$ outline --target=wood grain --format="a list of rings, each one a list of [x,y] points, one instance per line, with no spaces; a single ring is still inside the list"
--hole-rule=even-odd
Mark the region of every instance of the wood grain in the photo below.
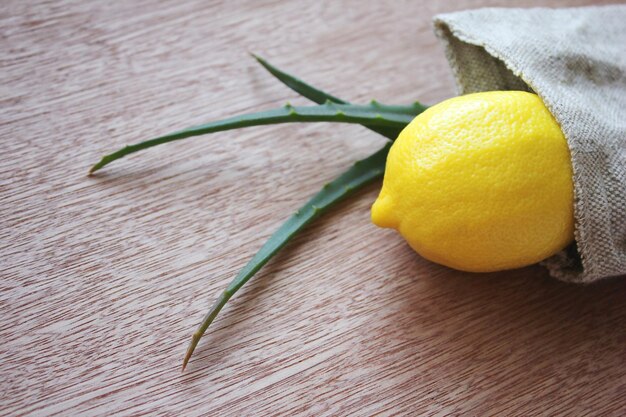
[[[267,127],[224,133],[159,147],[112,164],[92,179],[85,172],[102,154],[125,144],[216,118],[291,102],[306,103],[269,77],[246,53],[258,52],[272,62],[350,101],[435,102],[454,95],[453,83],[441,49],[431,31],[430,18],[439,12],[493,5],[585,5],[588,1],[532,2],[528,1],[382,2],[345,1],[259,2],[152,1],[110,2],[12,0],[0,5],[0,130],[2,157],[0,164],[0,314],[0,415],[397,415],[626,415],[626,279],[615,279],[584,287],[557,283],[539,266],[495,274],[466,274],[431,264],[410,251],[397,234],[372,227],[367,212],[379,185],[372,186],[309,229],[259,274],[228,306],[201,343],[185,374],[179,371],[187,340],[211,301],[284,218],[328,180],[384,143],[379,136],[356,126],[307,125]]]

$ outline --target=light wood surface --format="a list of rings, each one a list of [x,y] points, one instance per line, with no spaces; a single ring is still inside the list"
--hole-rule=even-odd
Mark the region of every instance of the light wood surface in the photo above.
[[[383,139],[360,127],[324,124],[251,128],[162,146],[116,162],[91,179],[86,169],[106,152],[135,141],[224,116],[305,101],[276,82],[246,54],[254,50],[279,66],[349,101],[435,102],[454,95],[453,82],[440,45],[432,33],[430,19],[439,12],[493,5],[534,6],[547,3],[491,1],[426,2],[344,1],[268,2],[147,1],[112,2],[4,0],[0,6],[0,136],[2,140],[0,226],[0,415],[375,415],[626,415],[626,279],[613,279],[583,288],[552,280],[541,267],[483,275],[457,272],[422,260],[393,232],[377,229],[369,221],[369,208],[380,184],[372,185],[308,229],[231,301],[201,343],[185,374],[179,371],[188,339],[212,300],[276,227],[322,184],[382,144]],[[554,1],[547,5],[585,5],[587,1]]]

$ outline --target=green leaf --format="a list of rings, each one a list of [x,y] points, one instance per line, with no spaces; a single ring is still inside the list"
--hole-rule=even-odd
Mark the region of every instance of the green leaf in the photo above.
[[[292,90],[316,103],[321,104],[328,100],[340,104],[349,104],[349,103],[314,87],[292,75],[285,72],[274,66],[258,55],[251,54],[268,72]],[[364,125],[367,128],[388,138],[392,141],[396,139],[401,131],[401,129],[388,127],[379,127]],[[420,106],[418,112],[412,114],[413,116],[427,108],[416,101],[415,106]]]
[[[370,182],[381,177],[384,171],[387,155],[392,143],[388,143],[381,149],[364,160],[356,162],[353,166],[333,181],[327,184],[291,217],[275,232],[218,297],[193,335],[185,356],[182,369],[184,370],[201,338],[222,309],[234,294],[250,279],[283,247],[301,230],[333,205]],[[320,104],[329,100],[342,104],[349,104],[341,99],[333,96],[306,83],[274,67],[259,57],[254,56],[264,67],[277,78],[298,93]],[[372,127],[365,125],[390,139],[394,140],[403,128],[390,128]],[[415,102],[413,108],[415,112],[412,117],[422,112],[427,107]]]
[[[251,54],[266,70],[289,88],[314,102],[321,104],[327,101],[330,101],[341,104],[348,104],[348,102],[316,88],[299,79],[298,78],[283,71],[274,66],[258,55],[251,53]]]
[[[400,106],[396,105],[390,106],[373,102],[368,105],[338,104],[327,100],[323,105],[295,107],[288,104],[282,108],[261,112],[237,116],[190,128],[146,141],[127,146],[115,152],[105,156],[91,168],[89,175],[108,164],[129,154],[158,145],[195,136],[241,128],[264,125],[299,122],[334,122],[360,124],[391,127],[401,129],[412,120],[415,114],[419,113],[420,109],[417,105]]]
[[[211,308],[194,334],[186,353],[183,364],[184,370],[193,352],[204,333],[230,298],[264,265],[301,230],[308,224],[321,215],[330,207],[361,187],[382,176],[384,171],[387,154],[391,146],[391,141],[381,149],[367,158],[357,162],[349,169],[333,181],[327,184],[280,227],[267,241],[220,295]]]

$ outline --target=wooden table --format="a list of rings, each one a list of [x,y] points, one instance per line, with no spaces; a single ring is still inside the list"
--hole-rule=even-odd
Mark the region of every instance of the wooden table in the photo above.
[[[343,204],[293,242],[234,298],[202,341],[186,372],[179,371],[188,338],[215,296],[286,217],[325,182],[384,143],[382,138],[355,125],[286,125],[234,131],[162,146],[114,163],[90,179],[86,169],[102,155],[128,143],[220,117],[291,103],[307,103],[271,78],[246,52],[258,52],[279,66],[350,101],[435,102],[454,95],[453,82],[440,45],[432,33],[430,19],[438,12],[492,5],[512,5],[506,1],[407,2],[326,1],[280,2],[133,1],[129,2],[13,1],[0,5],[1,61],[0,259],[2,275],[0,295],[0,415],[8,415],[371,415],[624,415],[626,411],[626,279],[615,279],[584,287],[557,283],[540,267],[483,275],[457,272],[422,260],[394,233],[371,226],[368,211],[380,185],[375,184]],[[554,1],[550,5],[585,5],[589,1]],[[514,2],[525,7],[544,2]]]

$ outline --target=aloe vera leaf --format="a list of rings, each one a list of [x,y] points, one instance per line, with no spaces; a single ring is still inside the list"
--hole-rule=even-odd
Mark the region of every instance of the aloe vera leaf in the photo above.
[[[262,267],[304,227],[318,217],[327,209],[361,187],[382,176],[385,167],[386,157],[391,146],[391,141],[377,152],[366,158],[357,162],[333,181],[327,184],[280,227],[267,241],[231,282],[216,300],[193,335],[184,359],[182,369],[184,370],[192,354],[204,333],[231,297]]]
[[[380,177],[384,171],[386,159],[391,144],[390,143],[366,159],[355,163],[351,168],[332,182],[326,185],[275,232],[219,296],[214,303],[193,336],[185,355],[182,368],[184,370],[202,336],[232,296],[285,245],[303,228],[317,217],[321,215],[324,210],[375,179]],[[270,73],[297,93],[315,102],[322,103],[329,100],[341,104],[350,104],[345,101],[316,88],[273,66],[261,58],[252,54]],[[395,139],[402,129],[398,128],[382,128],[363,125],[393,140]],[[416,116],[428,107],[417,102],[413,105]],[[343,186],[344,193],[336,193]],[[379,130],[389,130],[384,133]]]
[[[295,107],[289,104],[277,109],[237,116],[190,128],[146,141],[127,146],[105,156],[89,170],[89,175],[108,164],[129,154],[158,145],[199,135],[254,126],[298,122],[332,122],[347,123],[394,127],[400,129],[410,122],[419,110],[415,105],[401,106],[395,105],[389,106],[374,102],[368,105],[337,104],[327,100],[324,104],[315,106],[301,106]]]
[[[253,53],[250,54],[272,75],[292,90],[316,103],[321,104],[328,100],[340,104],[349,104],[348,102],[323,91],[303,81],[298,78],[279,69],[271,64],[263,58]]]
[[[272,75],[292,90],[316,103],[321,104],[328,100],[340,104],[350,104],[350,103],[323,91],[280,69],[274,66],[258,55],[251,53],[258,63],[266,69]],[[378,127],[365,125],[363,126],[392,140],[395,140],[402,129],[386,127]],[[426,108],[418,102],[414,103],[420,106]],[[422,107],[419,112],[424,111]]]

